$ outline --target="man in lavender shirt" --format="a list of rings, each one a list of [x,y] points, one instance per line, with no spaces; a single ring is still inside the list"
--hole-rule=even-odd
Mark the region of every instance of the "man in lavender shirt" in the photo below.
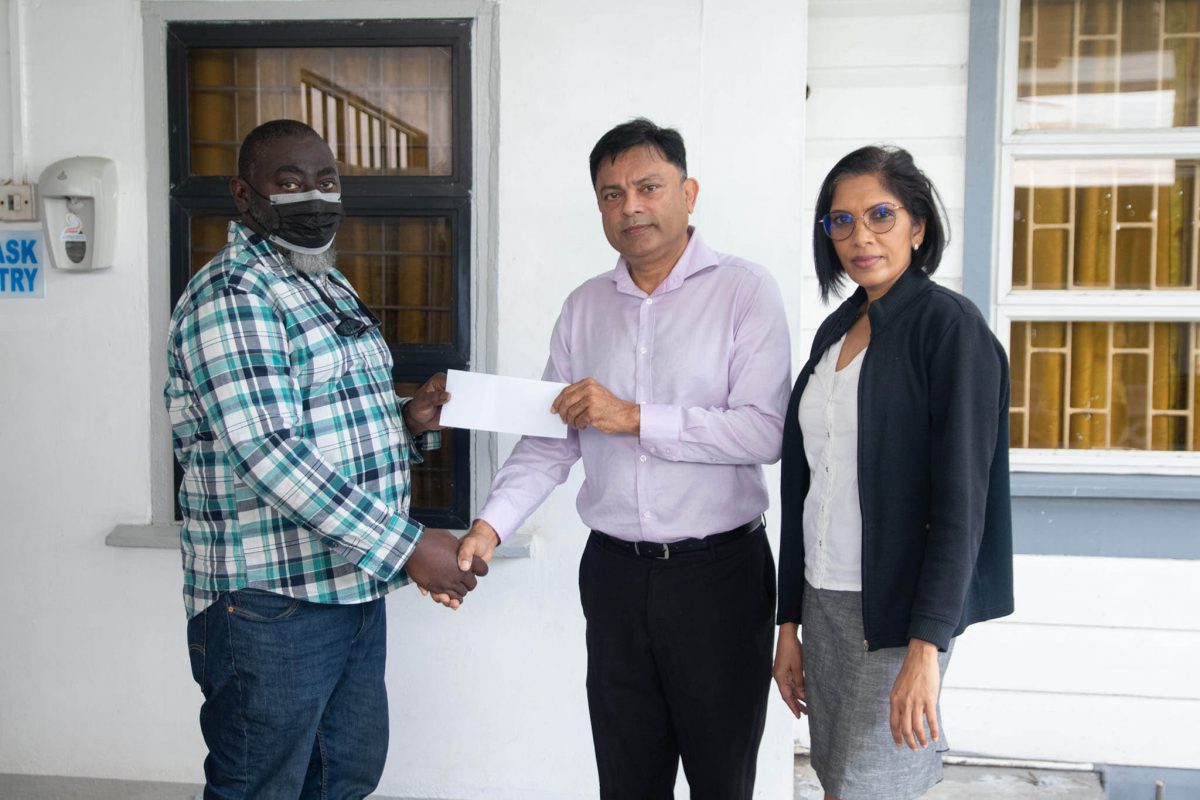
[[[678,133],[639,118],[612,129],[599,140],[590,156],[592,179],[606,237],[620,255],[615,268],[586,282],[568,296],[554,330],[544,380],[569,383],[552,405],[571,429],[566,440],[524,437],[497,475],[488,499],[458,550],[468,568],[474,554],[489,560],[495,547],[525,521],[582,456],[585,478],[576,506],[591,531],[580,566],[581,601],[587,624],[589,706],[602,798],[671,798],[681,756],[693,798],[750,799],[771,674],[776,569],[761,523],[768,501],[761,465],[778,460],[790,381],[789,335],[778,285],[762,266],[712,250],[687,222],[697,200],[698,182],[687,176],[684,142]]]

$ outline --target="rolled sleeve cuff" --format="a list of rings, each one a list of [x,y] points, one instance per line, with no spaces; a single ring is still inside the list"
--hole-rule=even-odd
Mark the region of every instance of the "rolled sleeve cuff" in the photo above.
[[[680,441],[682,426],[682,413],[679,406],[659,404],[642,404],[640,412],[640,441],[642,445],[656,455],[666,458],[673,458]]]
[[[411,453],[414,463],[421,463],[423,460],[422,453],[428,451],[440,449],[442,445],[442,431],[430,430],[421,434],[411,437],[414,444],[413,452]]]
[[[424,527],[415,521],[405,520],[397,516],[393,523],[357,561],[358,568],[382,581],[391,582],[399,575],[408,559],[412,554],[424,531]]]
[[[397,405],[401,423],[404,427],[410,441],[413,445],[409,452],[410,461],[414,464],[420,464],[424,462],[423,452],[440,449],[442,444],[442,431],[430,430],[415,435],[407,429],[403,413],[405,407],[413,398],[399,398]]]
[[[935,644],[939,651],[946,651],[953,636],[956,627],[955,623],[949,623],[939,619],[929,617],[913,616],[910,622],[908,634],[909,639],[917,639]]]

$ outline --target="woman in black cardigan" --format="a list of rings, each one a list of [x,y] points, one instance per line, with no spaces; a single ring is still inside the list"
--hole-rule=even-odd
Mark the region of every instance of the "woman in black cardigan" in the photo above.
[[[1009,378],[1006,355],[976,307],[964,297],[932,282],[947,240],[936,190],[902,148],[865,147],[844,157],[826,177],[817,200],[814,256],[823,300],[848,277],[859,288],[822,323],[792,395],[784,431],[778,621],[780,628],[773,676],[793,714],[809,713],[813,765],[830,800],[916,798],[941,779],[941,752],[946,749],[938,712],[938,696],[954,638],[969,624],[1011,613],[1013,606],[1008,451]]]

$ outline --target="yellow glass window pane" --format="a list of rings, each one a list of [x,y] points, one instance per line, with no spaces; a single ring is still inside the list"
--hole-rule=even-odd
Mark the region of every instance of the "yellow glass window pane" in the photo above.
[[[1027,376],[1028,334],[1030,322],[1013,322],[1010,327],[1010,385],[1011,405],[1015,407],[1022,407],[1027,403]]]
[[[1013,322],[1011,328],[1012,401],[1010,418],[1012,447],[1090,449],[1183,450],[1200,451],[1200,375],[1200,322]],[[1059,341],[1069,342],[1067,347],[1056,346]]]
[[[1169,35],[1178,34],[1200,33],[1200,5],[1193,0],[1165,0],[1164,27],[1165,33]]]
[[[1153,219],[1155,208],[1154,196],[1155,192],[1155,186],[1146,184],[1126,184],[1117,186],[1117,218],[1120,223],[1141,222],[1148,222]]]
[[[1173,451],[1187,451],[1188,420],[1184,417],[1173,415],[1160,415],[1153,415],[1151,426],[1151,435],[1153,443],[1152,450]]]
[[[1069,186],[1035,186],[1034,191],[1033,223],[1038,225],[1070,223],[1072,209]]]
[[[1033,270],[1032,289],[1055,290],[1066,289],[1068,284],[1067,273],[1069,261],[1069,232],[1061,228],[1042,228],[1034,231],[1032,235],[1033,243],[1032,252]]]
[[[1030,335],[1029,345],[1031,350],[1046,349],[1056,349],[1065,347],[1067,343],[1067,324],[1062,322],[1039,321],[1031,323],[1029,327]]]
[[[1152,251],[1153,235],[1149,227],[1120,227],[1116,233],[1114,274],[1115,288],[1132,290],[1153,288],[1151,280],[1153,257]]]
[[[1200,4],[1191,0],[1022,0],[1020,8],[1020,40],[1018,44],[1018,80],[1016,89],[1015,122],[1018,130],[1083,129],[1159,129],[1200,125],[1200,43]]]
[[[1167,290],[1200,289],[1200,164],[1194,159],[1129,158],[1125,159],[1017,160],[1014,172],[1014,203],[1012,283],[1013,289],[1054,290]]]
[[[1147,425],[1149,413],[1148,368],[1149,359],[1147,355],[1135,353],[1119,353],[1114,356],[1113,371],[1114,379],[1111,401],[1112,407],[1110,435],[1112,448],[1146,450],[1149,444]]]
[[[1190,326],[1179,323],[1154,323],[1153,328],[1154,346],[1152,408],[1156,410],[1185,410],[1189,407],[1187,365],[1192,356],[1189,338]]]
[[[1072,324],[1071,347],[1070,402],[1073,409],[1104,409],[1106,405],[1106,391],[1108,383],[1109,346],[1108,323],[1081,322]]]
[[[1079,7],[1081,17],[1080,24],[1082,34],[1086,36],[1111,35],[1117,33],[1120,16],[1120,0],[1087,0],[1087,2],[1081,3]]]
[[[1089,186],[1076,189],[1075,209],[1073,286],[1084,288],[1107,288],[1111,285],[1112,241],[1114,196],[1112,190],[1106,187]]]
[[[1012,285],[1014,289],[1029,288],[1029,261],[1031,200],[1032,192],[1024,187],[1019,187],[1014,194],[1013,251]]]
[[[1069,433],[1067,447],[1071,449],[1095,449],[1104,446],[1108,423],[1107,415],[1088,412],[1070,414]]]
[[[1113,346],[1117,349],[1144,349],[1150,347],[1150,324],[1142,322],[1133,323],[1114,323],[1113,328]]]
[[[1158,205],[1163,211],[1158,217],[1156,228],[1155,282],[1157,286],[1185,288],[1193,285],[1196,262],[1193,256],[1196,243],[1196,228],[1191,219],[1195,212],[1194,206],[1197,188],[1195,163],[1181,168],[1173,185],[1159,188]]]
[[[1193,34],[1187,37],[1173,37],[1166,40],[1166,52],[1165,60],[1174,76],[1174,88],[1171,115],[1175,125],[1180,127],[1200,125],[1200,58],[1200,40]]]
[[[449,219],[442,217],[347,217],[335,239],[336,265],[380,321],[384,338],[392,344],[452,344],[455,312],[451,229]],[[191,264],[193,273],[210,260],[226,243],[228,218],[223,216],[197,216],[191,219]]]
[[[338,236],[339,267],[360,276],[364,287],[359,289],[361,295],[380,319],[384,336],[390,342],[402,344],[452,344],[454,313],[450,224],[448,219],[441,217],[389,218],[349,218]]]
[[[441,47],[398,47],[314,48],[189,49],[189,118],[191,122],[191,170],[193,175],[230,175],[236,172],[237,149],[244,136],[260,123],[277,118],[297,119],[314,127],[330,145],[343,175],[450,175],[453,169],[451,51]]]
[[[1063,446],[1062,426],[1063,422],[1063,379],[1066,359],[1063,354],[1051,352],[1033,352],[1029,360],[1030,370],[1029,437],[1029,448],[1059,448]]]

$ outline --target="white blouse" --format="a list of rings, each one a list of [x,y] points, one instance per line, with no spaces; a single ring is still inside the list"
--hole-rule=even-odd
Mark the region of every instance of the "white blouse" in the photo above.
[[[837,359],[845,341],[844,337],[826,351],[804,389],[798,414],[810,476],[810,485],[803,510],[803,533],[805,560],[805,579],[815,588],[861,592],[862,525],[857,472],[858,420],[858,386],[865,349],[840,371],[836,370]]]

